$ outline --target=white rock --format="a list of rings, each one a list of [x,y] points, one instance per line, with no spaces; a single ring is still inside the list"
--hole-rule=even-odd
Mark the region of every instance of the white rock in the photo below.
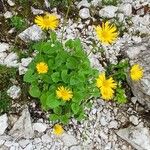
[[[100,122],[102,126],[105,126],[109,123],[107,122],[105,117],[101,117],[100,120]]]
[[[79,2],[77,6],[78,10],[79,9],[82,7],[88,7],[86,8],[90,7],[90,5],[87,0],[83,0]]]
[[[117,14],[118,17],[120,22],[122,22],[124,19],[124,14],[120,13]]]
[[[83,19],[91,18],[90,17],[90,13],[88,8],[84,8],[79,11],[79,16]]]
[[[120,11],[122,11],[126,16],[130,16],[132,13],[132,5],[128,3],[126,4],[122,4],[121,8],[120,6]]]
[[[44,132],[47,128],[47,125],[43,123],[35,123],[34,122],[33,127],[34,130],[39,132],[40,133]]]
[[[16,53],[12,52],[5,58],[4,63],[7,67],[18,67],[18,60],[17,62],[18,57]]]
[[[10,11],[6,11],[8,12],[4,13],[4,17],[7,19],[12,17],[13,16],[11,12]]]
[[[21,91],[20,87],[15,85],[11,86],[7,91],[7,94],[13,99],[18,99],[20,97]]]
[[[25,74],[28,69],[25,67],[21,65],[23,64],[19,64],[19,75],[21,75]]]
[[[134,125],[138,125],[139,123],[138,118],[135,116],[133,115],[129,117],[129,119]]]
[[[138,100],[137,97],[132,97],[131,100],[133,104],[136,104],[137,100]]]
[[[0,139],[0,146],[4,144],[5,140]]]
[[[33,144],[31,143],[27,145],[24,149],[25,150],[33,150]]]
[[[115,121],[112,121],[109,123],[108,128],[112,128],[117,129],[118,127],[118,122],[114,120]]]
[[[8,126],[8,119],[6,114],[2,115],[0,117],[0,135],[4,134],[5,131]]]
[[[112,6],[107,6],[103,8],[99,11],[99,16],[102,17],[112,18],[116,16],[116,12],[118,9],[118,7]]]
[[[49,4],[48,0],[44,0],[45,5],[48,9],[50,6],[50,2]]]
[[[2,52],[1,54],[0,52],[0,64],[3,64],[4,66],[4,61],[7,56],[7,53],[6,52]]]
[[[26,70],[27,72],[27,67],[32,60],[32,58],[30,57],[28,58],[23,58],[21,59],[21,63],[19,63],[19,75],[21,75],[25,74]]]
[[[7,0],[7,2],[10,6],[14,6],[16,4],[11,0]]]
[[[32,138],[34,134],[34,132],[32,128],[32,125],[29,111],[28,110],[27,105],[26,107],[22,112],[21,116],[14,125],[12,129],[11,129],[9,133],[11,136],[16,138],[21,137],[27,139]]]
[[[108,139],[108,135],[102,131],[101,130],[99,134],[102,139],[107,140]]]
[[[135,127],[133,126],[131,126],[127,128],[121,129],[117,132],[117,136],[118,135],[123,139],[125,140],[132,145],[135,149],[140,150],[150,150],[150,132],[149,128],[147,128],[143,127],[139,125]]]
[[[138,55],[141,51],[145,51],[146,50],[145,46],[141,46],[143,45],[136,47],[129,47],[127,50],[127,54],[130,59],[134,59],[134,58],[138,57]]]
[[[73,146],[69,149],[72,150],[82,150],[81,146]]]
[[[135,43],[139,43],[143,41],[142,40],[141,37],[136,36],[132,36],[132,38]]]
[[[78,143],[75,137],[71,135],[64,133],[61,138],[65,146],[69,147],[73,145],[77,145]]]
[[[5,43],[0,43],[0,53],[3,52],[7,51],[9,48],[9,44]]]
[[[31,6],[31,10],[34,15],[43,14],[44,12],[44,11],[39,9],[35,9],[35,8]]]
[[[41,28],[36,25],[34,25],[28,28],[17,36],[22,40],[26,42],[33,41],[37,41],[43,39],[45,37],[44,34],[44,33],[41,29]]]
[[[52,138],[47,134],[44,134],[42,137],[42,142],[45,143],[51,143],[52,142]]]
[[[30,141],[25,139],[23,139],[18,142],[21,147],[24,148],[30,143]]]
[[[34,143],[37,144],[41,142],[41,139],[39,138],[34,138]]]
[[[95,5],[95,7],[99,5],[100,0],[92,0],[91,3],[94,7]]]

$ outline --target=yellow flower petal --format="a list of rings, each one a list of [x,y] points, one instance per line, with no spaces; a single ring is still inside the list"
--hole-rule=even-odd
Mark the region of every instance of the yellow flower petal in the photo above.
[[[73,96],[72,91],[62,86],[60,87],[58,87],[57,91],[56,89],[56,94],[58,98],[63,100],[66,101],[70,101],[68,100],[72,99]]]
[[[49,30],[49,29],[54,30],[58,27],[59,23],[59,21],[58,17],[54,14],[45,13],[47,14],[44,16],[36,16],[35,21],[36,24],[40,27],[42,28],[40,29],[44,29]]]
[[[42,62],[41,62],[37,64],[36,67],[37,71],[39,74],[43,74],[48,72],[48,65],[46,63]]]
[[[64,130],[62,126],[58,124],[56,124],[53,128],[53,133],[56,135],[62,135],[64,132]]]
[[[114,43],[116,40],[118,36],[118,34],[117,29],[115,25],[109,25],[111,24],[107,21],[106,23],[102,23],[102,27],[100,26],[95,27],[95,30],[98,38],[102,43],[107,45],[110,44]]]
[[[114,89],[116,89],[117,85],[117,84],[113,79],[111,76],[109,79],[106,79],[105,73],[101,73],[97,79],[96,82],[96,86],[99,88],[103,99],[108,100],[112,99],[114,95]]]
[[[130,76],[132,80],[136,81],[140,80],[143,76],[143,71],[142,67],[138,64],[136,64],[132,66],[130,70]]]

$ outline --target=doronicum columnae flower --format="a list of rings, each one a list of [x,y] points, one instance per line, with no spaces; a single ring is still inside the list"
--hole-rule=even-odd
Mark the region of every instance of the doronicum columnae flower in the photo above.
[[[56,135],[62,135],[64,132],[64,130],[62,126],[58,124],[55,124],[53,128],[53,133]]]
[[[117,29],[115,25],[111,24],[107,21],[105,24],[103,21],[102,26],[98,25],[100,26],[95,27],[95,30],[98,38],[103,44],[107,45],[111,44],[115,42],[118,36],[118,34]]]
[[[143,76],[143,71],[142,67],[138,64],[135,64],[131,67],[130,72],[130,76],[133,81],[137,81],[141,79]]]
[[[103,99],[108,100],[112,99],[114,94],[114,89],[116,89],[117,85],[111,76],[109,79],[106,79],[105,73],[101,73],[103,74],[100,74],[96,81],[96,86],[99,88]]]
[[[38,74],[44,74],[48,72],[48,65],[44,62],[39,62],[41,63],[37,63],[36,67]]]
[[[48,29],[54,30],[58,27],[59,23],[59,20],[57,16],[58,15],[46,13],[45,16],[36,16],[35,21],[36,24],[42,29],[43,29],[50,30]]]
[[[58,98],[63,100],[66,101],[70,101],[68,100],[72,99],[73,95],[71,90],[66,88],[62,86],[58,87],[58,89],[56,90],[56,94]]]

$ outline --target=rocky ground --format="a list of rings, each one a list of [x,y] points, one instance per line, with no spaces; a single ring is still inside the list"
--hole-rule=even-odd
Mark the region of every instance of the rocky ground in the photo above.
[[[42,14],[46,11],[52,11],[58,13],[62,24],[64,20],[64,12],[60,12],[61,9],[57,8],[51,8],[48,1],[45,0],[41,8],[37,3],[30,7],[28,5],[28,10],[32,17],[27,16],[28,26],[21,31],[17,31],[14,27],[8,25],[9,20],[17,13],[21,13],[17,10],[24,10],[20,7],[17,9],[18,3],[11,0],[4,1],[0,1],[0,10],[2,10],[0,14],[1,37],[0,48],[0,64],[9,67],[17,68],[17,77],[15,80],[11,80],[11,85],[7,90],[7,94],[12,100],[12,108],[8,114],[4,114],[0,116],[0,150],[23,150],[21,149],[29,150],[102,150],[150,150],[150,81],[150,51],[149,53],[150,45],[150,14],[150,0],[128,0],[120,1],[116,6],[103,4],[101,0],[93,0],[90,2],[83,0],[79,2],[74,2],[73,6],[71,6],[77,10],[70,13],[65,28],[63,28],[61,24],[57,31],[58,39],[62,39],[62,31],[64,30],[63,40],[70,39],[80,38],[85,50],[88,54],[92,65],[100,71],[103,71],[108,62],[112,63],[116,63],[122,58],[129,58],[131,64],[138,63],[142,65],[144,69],[144,78],[138,83],[133,83],[129,80],[128,82],[129,86],[127,86],[129,92],[128,99],[128,103],[121,105],[111,102],[104,101],[101,99],[92,99],[93,107],[86,110],[87,115],[87,119],[81,122],[80,123],[73,119],[70,121],[69,125],[64,127],[65,133],[59,137],[55,136],[52,131],[53,124],[48,121],[48,113],[42,112],[36,100],[29,98],[22,82],[22,75],[26,72],[28,64],[29,64],[34,56],[35,55],[30,53],[26,43],[44,38],[44,32],[37,26],[32,23],[31,20],[36,14]],[[102,21],[105,17],[117,23],[121,35],[113,46],[101,46],[96,39],[94,31],[94,25]],[[20,50],[19,52],[13,49],[17,45]]]

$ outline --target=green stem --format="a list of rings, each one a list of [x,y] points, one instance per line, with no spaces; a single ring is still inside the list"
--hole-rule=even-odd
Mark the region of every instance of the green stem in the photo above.
[[[70,11],[71,6],[71,2],[73,1],[69,0],[68,1],[68,5],[70,6],[68,6],[66,15],[64,20],[62,33],[61,42],[63,41],[63,36],[65,31],[64,28],[65,27],[67,23],[67,19]]]

